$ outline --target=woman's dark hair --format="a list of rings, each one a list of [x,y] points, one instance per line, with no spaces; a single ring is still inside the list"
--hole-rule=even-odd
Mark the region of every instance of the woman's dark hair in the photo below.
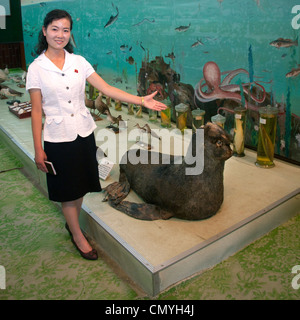
[[[48,26],[48,25],[54,21],[54,20],[58,20],[64,18],[68,19],[70,22],[70,30],[71,32],[73,23],[71,15],[66,11],[64,10],[56,9],[51,11],[46,15],[46,16],[44,20],[43,26],[46,30]],[[35,48],[36,53],[39,55],[45,50],[47,50],[48,46],[48,44],[42,30],[41,30],[38,37],[38,43]],[[73,46],[69,41],[65,48],[69,53],[73,53]]]

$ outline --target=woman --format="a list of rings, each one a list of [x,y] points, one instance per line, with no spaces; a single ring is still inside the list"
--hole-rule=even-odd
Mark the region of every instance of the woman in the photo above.
[[[102,190],[99,181],[94,132],[96,125],[84,102],[86,81],[104,94],[114,99],[143,106],[158,111],[165,109],[165,105],[153,99],[156,93],[143,97],[132,95],[109,85],[97,74],[90,64],[83,57],[74,54],[70,39],[72,27],[72,19],[68,12],[61,10],[53,10],[46,15],[36,50],[39,55],[29,67],[28,71],[26,87],[30,94],[32,106],[32,126],[35,154],[35,162],[38,169],[47,173],[47,182],[49,197],[51,201],[62,202],[62,211],[66,220],[66,227],[70,234],[73,243],[83,257],[90,260],[97,260],[97,251],[93,249],[81,231],[79,224],[79,216],[84,195],[89,192],[98,192]],[[46,160],[52,162],[58,175],[51,175],[48,171],[45,164]],[[44,134],[44,149],[42,145],[42,117],[43,111],[45,115]]]

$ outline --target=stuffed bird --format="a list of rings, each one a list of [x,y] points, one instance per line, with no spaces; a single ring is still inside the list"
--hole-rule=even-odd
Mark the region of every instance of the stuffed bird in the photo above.
[[[103,112],[103,113],[107,115],[107,119],[112,125],[116,125],[119,126],[120,121],[124,121],[122,120],[122,116],[120,115],[117,117],[112,116],[109,110],[110,109],[108,109]]]
[[[109,109],[107,105],[102,101],[102,95],[100,92],[94,103],[95,107],[98,111],[100,114],[104,114],[104,111]]]
[[[154,132],[153,132],[148,124],[146,124],[142,127],[140,127],[140,125],[138,123],[134,126],[138,127],[139,130],[141,134],[145,134],[143,133],[149,134],[154,137],[160,140],[162,139]]]
[[[18,96],[20,97],[24,94],[22,93],[17,91],[8,87],[9,86],[0,85],[0,93],[7,96]]]

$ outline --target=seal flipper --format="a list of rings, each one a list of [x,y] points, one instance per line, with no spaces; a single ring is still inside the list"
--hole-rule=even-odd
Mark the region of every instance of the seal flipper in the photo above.
[[[150,221],[155,220],[159,220],[161,219],[166,220],[174,216],[169,212],[163,210],[159,207],[155,205],[151,204],[143,203],[136,203],[125,201],[119,202],[118,205],[115,201],[111,201],[109,197],[109,201],[108,199],[110,205],[117,210],[122,212],[134,218],[141,220],[146,220]]]
[[[115,182],[111,184],[104,188],[104,191],[106,194],[103,200],[102,199],[103,202],[108,200],[109,202],[110,203],[119,204],[122,200],[126,198],[129,193],[130,189],[130,186],[128,180],[126,179],[125,181],[119,182]]]
[[[130,189],[130,185],[124,172],[121,172],[120,175],[119,182],[113,182],[103,189],[106,194],[102,201],[108,201],[109,205],[117,210],[122,212],[134,218],[141,220],[147,220],[149,221],[162,219],[165,220],[173,217],[173,214],[167,211],[162,210],[161,208],[157,206],[152,204],[142,203],[135,203],[127,201],[121,201],[126,198],[129,193]]]

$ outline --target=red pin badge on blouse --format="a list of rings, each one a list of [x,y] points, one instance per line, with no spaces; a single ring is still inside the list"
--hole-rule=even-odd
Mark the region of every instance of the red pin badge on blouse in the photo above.
[[[76,73],[78,73],[78,70],[76,69],[73,71]]]

